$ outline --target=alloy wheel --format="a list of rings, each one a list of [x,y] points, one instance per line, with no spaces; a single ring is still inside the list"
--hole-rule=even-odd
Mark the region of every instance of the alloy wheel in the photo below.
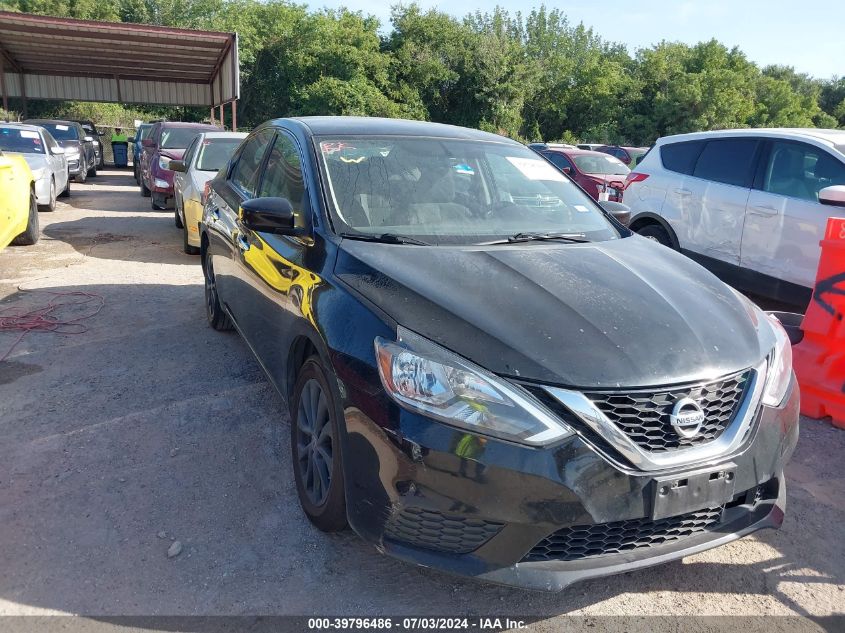
[[[299,401],[296,422],[297,463],[303,486],[310,501],[316,506],[322,505],[327,499],[331,483],[333,456],[333,434],[329,408],[329,402],[320,383],[312,378],[303,386]]]

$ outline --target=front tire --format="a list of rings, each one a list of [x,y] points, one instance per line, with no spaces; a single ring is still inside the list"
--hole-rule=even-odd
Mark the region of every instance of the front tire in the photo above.
[[[200,253],[200,249],[190,244],[188,240],[189,239],[187,226],[183,224],[182,232],[183,230],[183,250],[186,254],[191,255],[196,255]]]
[[[57,195],[56,190],[55,179],[52,177],[50,187],[50,196],[49,201],[47,205],[39,205],[38,210],[44,212],[51,212],[55,211],[56,205]]]
[[[151,191],[146,185],[143,179],[143,176],[141,176],[140,185],[141,191],[141,195],[144,197],[150,197],[151,195]]]
[[[233,329],[231,321],[221,306],[217,292],[216,280],[210,255],[206,254],[203,264],[203,269],[205,281],[205,295],[207,318],[209,325],[214,329],[220,331],[228,331]]]
[[[13,239],[11,243],[14,245],[32,245],[37,243],[40,237],[40,231],[37,202],[34,187],[30,192],[30,206],[27,226],[24,232]]]
[[[84,184],[86,182],[87,178],[87,171],[85,170],[80,170],[79,174],[75,177],[75,181],[80,184]]]
[[[342,462],[340,452],[338,410],[329,381],[328,375],[317,356],[307,359],[300,370],[293,392],[291,418],[291,446],[296,487],[301,506],[309,520],[319,529],[325,532],[343,531],[347,524]]]
[[[672,240],[669,234],[662,226],[655,224],[649,224],[636,231],[640,235],[670,248],[674,248]]]
[[[174,223],[176,227],[181,229],[184,228],[183,221],[181,217],[180,210],[180,206],[178,202],[178,198],[176,196],[174,199]]]
[[[59,197],[66,198],[66,197],[70,197],[71,193],[71,187],[72,179],[68,173],[68,176],[66,186],[62,193],[59,194]]]

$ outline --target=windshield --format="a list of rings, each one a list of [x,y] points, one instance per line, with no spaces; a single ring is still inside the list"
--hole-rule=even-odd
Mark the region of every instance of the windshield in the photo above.
[[[582,235],[589,240],[618,239],[619,234],[592,200],[558,170],[526,147],[507,143],[394,136],[390,137],[371,137],[317,138],[317,145],[327,180],[336,220],[358,233],[377,235],[388,233],[417,238],[428,243],[474,244],[524,233],[561,233]]]
[[[36,124],[48,130],[56,140],[60,141],[75,140],[79,140],[77,128],[73,125],[58,123],[38,123]]]
[[[45,154],[45,149],[40,135],[37,131],[8,127],[0,127],[0,150],[11,152]]]
[[[179,127],[177,128],[167,128],[162,130],[160,146],[165,149],[183,149],[187,148],[191,141],[201,130],[196,128],[188,127]]]
[[[240,145],[242,139],[208,139],[202,143],[199,149],[196,164],[196,169],[203,171],[210,171],[217,172],[226,164],[236,148]]]
[[[581,172],[589,174],[620,175],[625,175],[629,173],[630,169],[616,157],[610,155],[598,153],[598,154],[582,155],[574,157],[574,161]]]

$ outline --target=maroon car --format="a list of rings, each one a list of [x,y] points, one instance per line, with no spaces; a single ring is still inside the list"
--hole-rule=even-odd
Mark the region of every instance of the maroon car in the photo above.
[[[622,202],[622,195],[625,179],[630,170],[621,161],[605,153],[561,146],[532,144],[530,147],[548,159],[571,178],[596,200],[605,199],[616,202]],[[603,192],[607,194],[606,198],[600,197]]]
[[[622,146],[614,145],[606,145],[596,148],[596,151],[605,153],[613,156],[617,158],[627,166],[632,167],[636,165],[643,156],[647,153],[649,148],[645,147]]]
[[[148,136],[143,140],[140,161],[140,183],[142,195],[151,197],[152,209],[160,210],[171,208],[174,194],[173,180],[174,172],[169,169],[169,160],[178,160],[182,158],[186,148],[197,134],[204,131],[221,131],[213,125],[194,123],[159,122],[154,124]]]

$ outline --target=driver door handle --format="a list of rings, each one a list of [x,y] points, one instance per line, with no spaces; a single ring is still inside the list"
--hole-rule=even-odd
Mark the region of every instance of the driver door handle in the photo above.
[[[688,189],[682,188],[678,188],[680,189],[675,189],[675,193],[680,196],[684,196],[684,197],[692,195],[692,191]]]
[[[777,208],[767,205],[755,205],[750,207],[750,211],[759,215],[769,216],[776,215],[780,212]]]

